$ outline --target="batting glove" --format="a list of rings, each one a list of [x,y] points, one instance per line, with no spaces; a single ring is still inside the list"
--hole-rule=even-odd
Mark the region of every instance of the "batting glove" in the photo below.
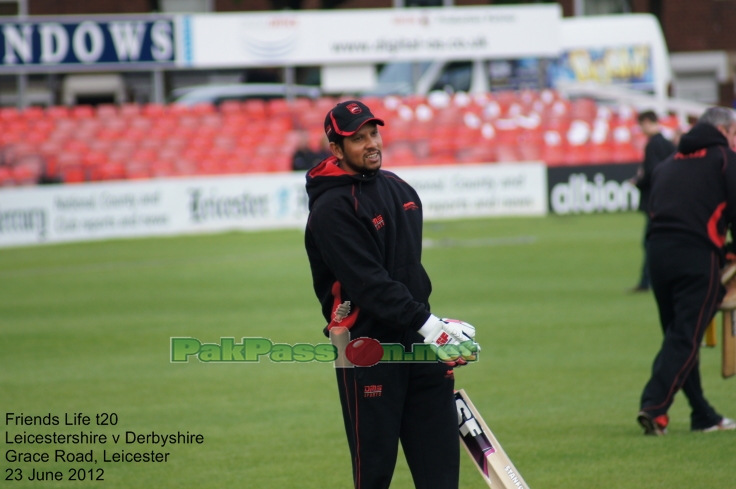
[[[476,360],[480,346],[474,341],[475,329],[472,325],[459,320],[443,318],[441,319],[431,314],[428,319],[418,332],[425,337],[424,343],[428,344],[437,355],[439,360],[450,366],[460,366],[465,365],[470,361]]]

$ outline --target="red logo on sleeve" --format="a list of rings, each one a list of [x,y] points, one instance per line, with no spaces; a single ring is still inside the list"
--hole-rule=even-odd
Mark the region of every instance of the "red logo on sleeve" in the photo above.
[[[403,204],[403,206],[405,211],[414,210],[416,210],[420,208],[412,201],[409,202]]]

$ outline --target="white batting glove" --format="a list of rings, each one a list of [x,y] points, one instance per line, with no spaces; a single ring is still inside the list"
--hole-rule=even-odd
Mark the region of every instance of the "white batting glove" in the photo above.
[[[460,366],[476,359],[480,346],[474,341],[475,329],[472,325],[459,320],[443,318],[441,319],[431,314],[428,319],[418,332],[425,337],[424,343],[430,344],[431,348],[437,354],[439,361],[451,366]]]

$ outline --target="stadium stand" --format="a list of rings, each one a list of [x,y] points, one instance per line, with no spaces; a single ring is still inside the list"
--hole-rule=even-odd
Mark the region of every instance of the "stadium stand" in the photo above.
[[[301,98],[290,104],[284,100],[228,101],[219,106],[141,105],[135,104],[39,108],[35,106],[19,112],[16,108],[0,108],[0,185],[30,185],[43,180],[70,183],[110,180],[290,171],[291,158],[299,142],[299,131],[307,131],[310,145],[316,150],[321,140],[324,114],[338,101],[334,98],[323,97],[315,101]],[[365,99],[377,115],[388,123],[382,131],[386,166],[400,166],[542,160],[551,166],[640,161],[645,140],[636,123],[636,113],[629,105],[605,106],[589,98],[568,99],[553,90],[476,94],[433,92],[426,97],[416,96]],[[672,115],[662,122],[672,134],[678,127],[678,118]]]

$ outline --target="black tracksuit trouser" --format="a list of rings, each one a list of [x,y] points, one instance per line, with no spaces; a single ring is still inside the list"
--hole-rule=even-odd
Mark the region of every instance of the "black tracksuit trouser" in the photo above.
[[[667,413],[678,390],[682,389],[691,405],[691,429],[703,429],[718,423],[722,418],[710,405],[703,395],[699,370],[699,349],[706,329],[714,315],[725,292],[720,282],[720,259],[716,252],[705,245],[683,237],[654,235],[647,242],[651,281],[658,308],[664,338],[661,348],[654,361],[651,378],[646,385],[641,398],[641,408],[654,417]]]
[[[397,458],[399,439],[417,489],[457,489],[459,482],[459,439],[454,395],[454,376],[452,368],[440,363],[380,363],[371,367],[336,368],[339,392],[352,461],[355,489],[384,489],[390,486]]]

